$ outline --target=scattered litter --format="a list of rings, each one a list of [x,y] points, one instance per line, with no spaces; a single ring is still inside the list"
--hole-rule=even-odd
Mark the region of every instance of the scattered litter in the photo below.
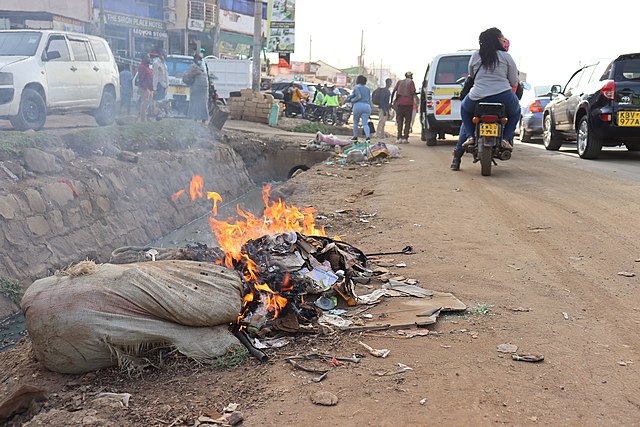
[[[569,320],[569,316],[568,313],[564,312],[562,312],[562,315],[565,320]]]
[[[497,346],[497,351],[501,353],[514,353],[516,352],[518,348],[516,345],[510,344],[501,344]]]
[[[239,404],[237,403],[231,403],[229,404],[223,408],[223,413],[232,413],[236,411],[239,407]]]
[[[260,349],[273,348],[280,348],[286,346],[291,342],[289,340],[283,337],[279,338],[265,338],[261,341],[257,338],[253,338],[253,344],[256,348]]]
[[[323,310],[327,311],[332,310],[336,307],[337,303],[337,297],[329,297],[322,295],[314,302],[314,306],[315,305]]]
[[[425,405],[427,401],[427,400],[428,399],[424,398],[419,401],[419,402],[421,405]]]
[[[531,308],[518,307],[510,309],[515,312],[530,312],[531,310]]]
[[[390,351],[391,350],[385,349],[375,349],[364,343],[360,341],[357,342],[364,347],[370,354],[376,357],[385,358],[389,355]]]
[[[521,361],[534,363],[543,361],[545,356],[541,355],[526,355],[512,354],[511,356],[514,361]]]
[[[403,268],[407,266],[407,264],[405,263],[399,263],[395,265],[395,266],[399,268]]]
[[[326,391],[317,391],[310,397],[312,402],[317,405],[326,406],[333,406],[337,405],[338,401],[338,397],[334,394]]]
[[[319,383],[320,382],[326,378],[328,374],[326,371],[325,373],[324,373],[317,377],[312,378],[310,381],[315,383]]]
[[[618,275],[626,277],[635,277],[636,275],[635,273],[631,272],[622,271],[617,273]]]
[[[412,338],[418,336],[426,336],[430,334],[430,331],[427,329],[419,329],[411,330],[408,329],[404,330],[399,330],[396,332],[400,335],[406,336],[408,338]]]
[[[404,282],[392,279],[386,284],[382,286],[385,289],[389,289],[395,291],[400,292],[409,296],[421,298],[429,297],[434,295],[434,292],[420,287],[415,285],[410,285]]]
[[[334,315],[325,313],[318,319],[318,323],[325,326],[332,326],[336,327],[340,329],[345,329],[352,325],[353,323],[351,320],[345,319],[339,316]]]
[[[635,258],[635,262],[640,262],[640,258],[636,259]]]
[[[414,369],[402,363],[398,363],[399,369],[398,369],[391,371],[378,371],[374,373],[374,375],[381,376],[387,376],[399,374],[404,372],[413,370]]]
[[[542,231],[550,229],[552,227],[542,227],[531,226],[527,227],[527,229],[528,231],[534,233],[538,233]]]
[[[518,271],[519,270],[521,270],[521,268],[511,264],[508,264],[508,266]]]
[[[284,360],[286,360],[296,369],[311,373],[322,375],[323,374],[325,374],[330,370],[326,369],[318,369],[310,368],[300,364],[295,360],[293,359],[298,359],[302,357],[298,356],[292,356],[294,357],[289,357]]]
[[[629,366],[627,365],[634,363],[631,361],[625,361],[621,360],[616,363],[620,366]]]
[[[122,405],[122,407],[128,408],[130,399],[132,395],[129,393],[117,393],[103,392],[98,394],[97,394],[94,400],[97,401],[110,400],[118,403]]]
[[[449,345],[440,345],[441,347],[447,349],[452,347]]]
[[[343,309],[333,309],[328,312],[333,315],[340,316],[347,313],[347,311]]]

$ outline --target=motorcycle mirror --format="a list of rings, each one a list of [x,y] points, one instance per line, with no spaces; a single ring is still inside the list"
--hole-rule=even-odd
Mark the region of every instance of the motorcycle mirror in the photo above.
[[[524,81],[523,84],[524,89],[526,90],[530,90],[532,87],[528,82]]]
[[[464,83],[466,79],[466,77],[462,77],[457,80],[456,81],[457,84],[464,85]]]

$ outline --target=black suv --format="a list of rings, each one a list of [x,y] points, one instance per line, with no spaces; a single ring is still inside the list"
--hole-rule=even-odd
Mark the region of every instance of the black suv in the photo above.
[[[545,108],[543,115],[543,141],[547,150],[558,150],[566,139],[577,141],[577,150],[580,157],[586,159],[597,158],[603,146],[618,146],[624,144],[629,151],[640,151],[640,53],[623,54],[612,60],[602,60],[583,67],[573,74],[561,93],[559,85],[552,88],[552,100]]]

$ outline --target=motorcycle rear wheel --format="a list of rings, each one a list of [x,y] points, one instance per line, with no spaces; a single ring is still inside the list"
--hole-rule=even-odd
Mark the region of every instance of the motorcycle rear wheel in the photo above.
[[[490,176],[492,167],[492,151],[491,147],[486,147],[479,145],[479,150],[481,150],[479,154],[480,155],[481,171],[481,176]],[[478,144],[482,144],[482,141],[478,141]]]

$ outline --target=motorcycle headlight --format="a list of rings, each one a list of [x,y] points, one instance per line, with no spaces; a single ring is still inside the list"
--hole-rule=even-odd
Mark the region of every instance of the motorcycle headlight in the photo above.
[[[0,72],[0,85],[13,85],[13,75],[12,73],[4,72]]]

